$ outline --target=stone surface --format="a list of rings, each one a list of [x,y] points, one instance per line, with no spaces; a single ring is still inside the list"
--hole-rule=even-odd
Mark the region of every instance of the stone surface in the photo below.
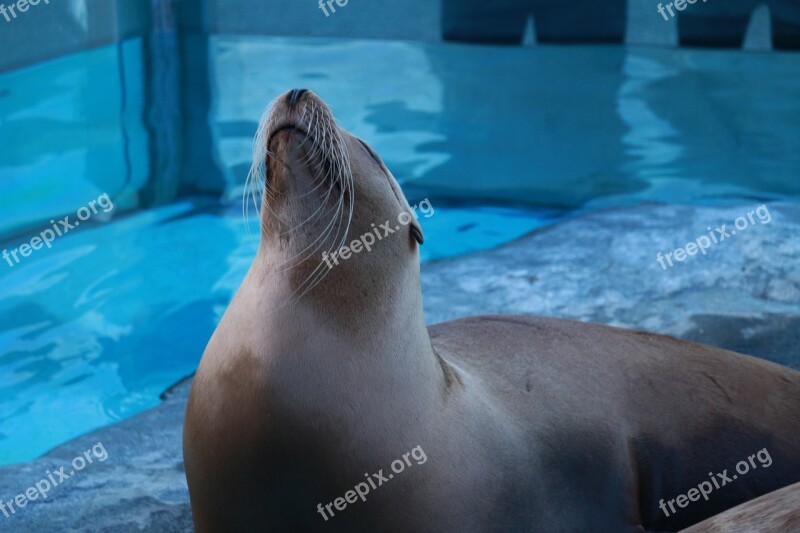
[[[190,382],[187,378],[162,395],[163,403],[157,408],[109,427],[88,434],[60,446],[34,462],[0,469],[0,500],[7,502],[64,466],[67,474],[72,470],[71,462],[101,441],[108,454],[108,459],[102,463],[96,461],[49,491],[47,499],[34,501],[7,518],[0,512],[0,531],[39,533],[49,531],[114,532],[149,531],[163,533],[193,531],[182,459],[182,423]]]
[[[724,208],[668,206],[630,208],[595,213],[541,230],[492,252],[428,264],[423,279],[427,321],[434,323],[474,314],[513,313],[553,316],[601,323],[671,335],[755,355],[800,369],[800,210],[795,203],[768,205],[772,220],[763,224],[754,213],[755,223],[709,248],[706,255],[697,254],[664,270],[657,260],[657,253],[664,255],[722,226],[730,234],[738,217],[745,216],[761,204]]]
[[[573,219],[536,232],[495,251],[427,264],[423,269],[423,286],[428,323],[470,315],[492,313],[531,313],[591,321],[670,334],[755,354],[799,368],[800,364],[800,213],[797,204],[769,204],[770,223],[759,222],[712,247],[706,256],[696,255],[664,271],[655,256],[671,251],[723,224],[729,232],[735,220],[757,206],[721,208],[649,206],[600,212]],[[28,532],[55,531],[119,532],[138,531],[179,532],[193,530],[181,455],[182,418],[190,380],[185,380],[165,393],[162,406],[65,444],[35,462],[0,469],[0,499],[8,501],[61,467],[101,441],[110,455],[107,461],[90,465],[52,490],[47,500],[33,502],[8,519],[0,513],[0,531]]]

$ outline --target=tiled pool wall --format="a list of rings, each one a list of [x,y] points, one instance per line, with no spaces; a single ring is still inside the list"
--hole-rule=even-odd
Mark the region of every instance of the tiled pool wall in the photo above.
[[[577,2],[502,0],[492,3],[493,18],[485,19],[485,2],[454,0],[417,0],[379,3],[354,0],[326,16],[315,1],[203,0],[190,1],[66,0],[32,7],[9,21],[0,18],[0,121],[0,181],[5,194],[0,197],[0,239],[26,231],[54,217],[71,213],[103,192],[113,196],[118,211],[167,203],[184,193],[209,193],[234,196],[243,179],[248,135],[252,135],[253,106],[233,110],[221,93],[217,110],[211,87],[225,91],[226,80],[220,75],[247,72],[229,65],[238,59],[215,53],[235,42],[235,35],[257,35],[437,42],[445,35],[450,40],[489,43],[539,40],[548,43],[620,42],[672,46],[683,42],[693,44],[770,48],[770,34],[779,48],[794,44],[787,35],[799,35],[800,11],[790,0],[767,2],[772,14],[753,12],[759,1],[732,1],[692,6],[676,20],[664,21],[649,0]],[[268,90],[250,95],[262,102]],[[422,161],[412,174],[431,162]]]

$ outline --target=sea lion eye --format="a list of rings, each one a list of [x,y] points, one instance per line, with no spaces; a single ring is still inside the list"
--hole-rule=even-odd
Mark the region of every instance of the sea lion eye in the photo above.
[[[357,139],[359,142],[367,151],[373,159],[377,163],[382,166],[383,166],[382,160],[380,158],[372,149],[369,145],[368,145],[362,140],[358,138]]]

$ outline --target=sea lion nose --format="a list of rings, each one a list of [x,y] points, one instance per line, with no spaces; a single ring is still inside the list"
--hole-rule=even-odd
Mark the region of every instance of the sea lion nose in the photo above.
[[[287,97],[287,101],[290,107],[294,107],[297,104],[304,94],[308,92],[308,89],[295,89],[290,91]]]

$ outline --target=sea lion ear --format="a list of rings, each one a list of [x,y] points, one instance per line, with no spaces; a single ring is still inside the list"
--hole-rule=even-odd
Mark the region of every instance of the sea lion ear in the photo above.
[[[424,244],[424,236],[421,227],[418,222],[414,220],[411,226],[411,233],[416,241],[420,245]]]
[[[424,236],[421,226],[418,221],[415,210],[412,209],[401,189],[398,183],[391,172],[387,169],[385,169],[389,180],[389,183],[401,209],[406,212],[410,220],[409,224],[411,233],[414,238],[419,245],[424,244]]]

